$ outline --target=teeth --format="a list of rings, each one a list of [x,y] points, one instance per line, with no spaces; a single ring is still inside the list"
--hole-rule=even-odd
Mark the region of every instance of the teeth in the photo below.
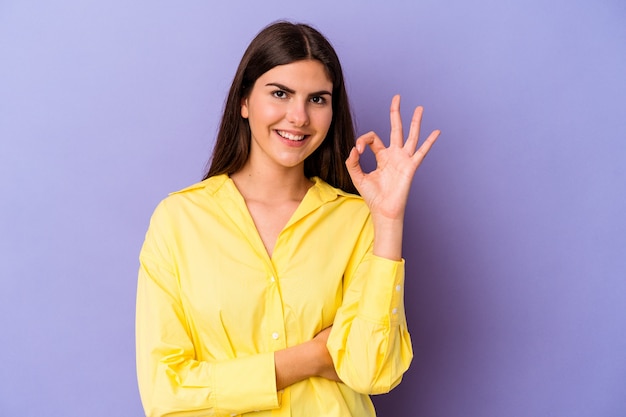
[[[280,136],[289,140],[296,141],[300,141],[304,139],[305,137],[305,135],[294,135],[290,133],[284,131],[280,131],[278,130],[277,132]]]

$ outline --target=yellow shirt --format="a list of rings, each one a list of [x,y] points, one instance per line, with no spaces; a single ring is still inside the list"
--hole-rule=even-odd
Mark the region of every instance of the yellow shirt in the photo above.
[[[368,209],[361,198],[334,188],[317,178],[278,238],[271,259],[266,251],[241,195],[228,175],[219,175],[173,194],[160,203],[153,215],[140,256],[136,319],[137,369],[141,397],[147,416],[233,416],[242,414],[258,416],[375,416],[374,408],[368,395],[387,392],[399,383],[413,356],[404,311],[404,264],[372,255],[373,230]],[[315,376],[276,392],[274,351],[305,342],[329,325],[333,326],[327,345],[342,384]]]

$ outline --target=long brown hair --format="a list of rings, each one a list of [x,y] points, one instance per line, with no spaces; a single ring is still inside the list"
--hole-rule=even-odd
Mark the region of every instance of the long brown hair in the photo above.
[[[318,31],[309,25],[279,21],[264,28],[252,41],[243,55],[230,88],[212,157],[204,179],[221,174],[233,174],[242,168],[249,157],[251,136],[248,120],[241,117],[241,103],[249,94],[256,80],[263,74],[276,66],[309,59],[317,60],[323,64],[333,85],[332,98],[333,119],[326,137],[320,146],[304,161],[304,172],[307,177],[317,176],[331,185],[351,193],[357,193],[345,166],[345,162],[355,141],[355,133],[341,66],[336,53],[329,41]]]

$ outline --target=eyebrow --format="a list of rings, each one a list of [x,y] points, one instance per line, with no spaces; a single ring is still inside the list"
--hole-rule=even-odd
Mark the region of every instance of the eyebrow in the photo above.
[[[279,83],[269,83],[265,85],[268,86],[272,86],[280,89],[285,91],[290,94],[294,94],[295,92],[296,91],[286,86]],[[314,92],[308,95],[313,96],[324,95],[328,95],[332,96],[331,92],[325,90],[321,90],[321,91]]]

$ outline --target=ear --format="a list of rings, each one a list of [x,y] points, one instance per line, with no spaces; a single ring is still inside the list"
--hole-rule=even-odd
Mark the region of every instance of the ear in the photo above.
[[[249,117],[248,104],[248,100],[247,98],[243,98],[241,102],[241,116],[245,119],[247,119]]]

